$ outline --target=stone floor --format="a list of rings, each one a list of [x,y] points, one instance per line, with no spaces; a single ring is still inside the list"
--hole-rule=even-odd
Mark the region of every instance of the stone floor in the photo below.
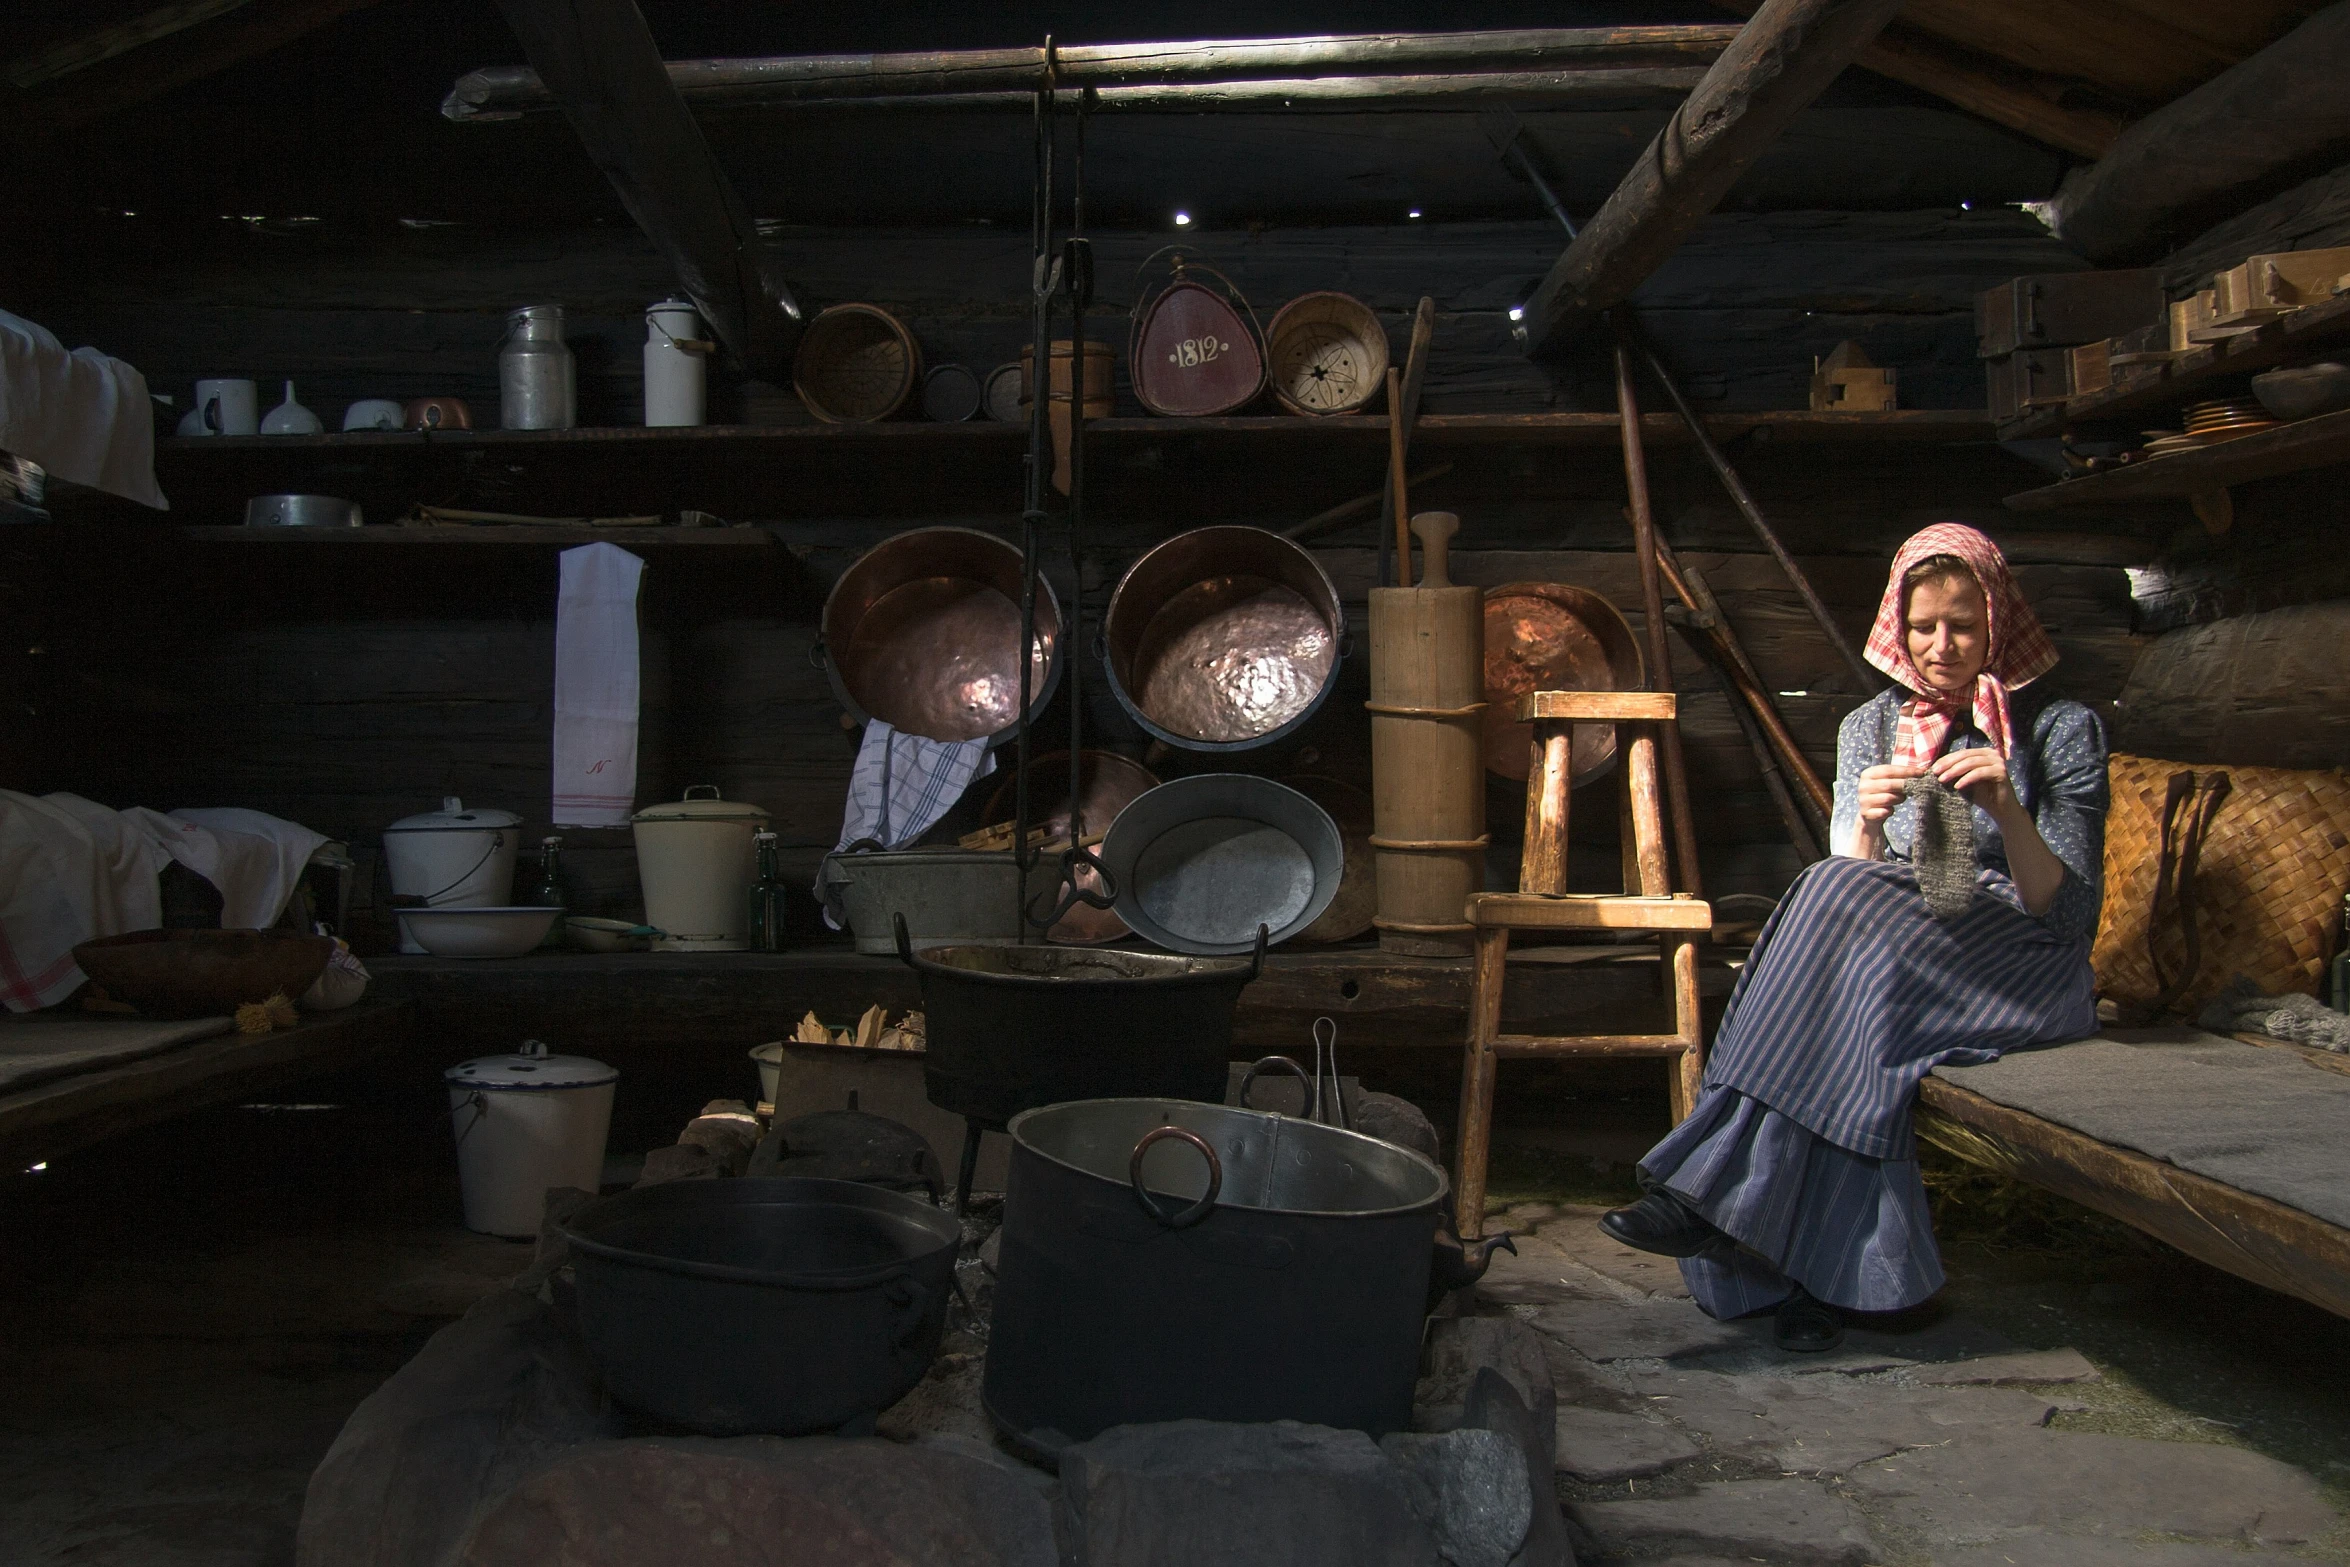
[[[1873,1563],[1948,1567],[2350,1561],[2350,1324],[2093,1225],[2058,1234],[2048,1250],[1996,1251],[1957,1233],[1947,1251],[1953,1284],[1931,1308],[1853,1330],[1839,1354],[1795,1359],[1769,1347],[1766,1323],[1712,1323],[1688,1302],[1671,1265],[1605,1243],[1586,1204],[1623,1172],[1573,1179],[1518,1179],[1521,1256],[1502,1260],[1471,1309],[1520,1317],[1542,1334],[1559,1398],[1559,1486],[1586,1563]],[[527,1261],[527,1248],[462,1231],[438,1108],[429,1095],[356,1107],[209,1112],[0,1181],[0,1567],[286,1567],[306,1476],[352,1406],[444,1323]],[[969,1413],[978,1370],[977,1345],[959,1343],[894,1423],[938,1429]],[[331,1080],[303,1090],[316,1105],[339,1101]]]

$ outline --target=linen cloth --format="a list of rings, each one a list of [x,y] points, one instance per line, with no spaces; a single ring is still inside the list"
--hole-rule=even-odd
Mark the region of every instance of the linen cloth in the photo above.
[[[644,560],[612,544],[600,542],[560,552],[555,650],[551,820],[556,826],[623,827],[631,824],[637,776],[641,681],[637,605]]]
[[[169,509],[154,475],[154,419],[147,383],[135,367],[86,347],[69,353],[52,332],[30,321],[0,310],[0,449],[37,462],[54,477],[106,491],[157,509]]]
[[[2016,585],[2000,550],[1985,534],[1964,524],[1946,523],[1926,527],[1906,541],[1895,557],[1884,595],[1864,647],[1864,658],[1906,688],[1895,739],[1894,758],[1918,766],[1941,754],[1950,727],[1965,716],[2003,759],[2009,756],[2014,734],[2009,708],[2010,695],[2047,672],[2057,661],[2057,652]],[[1910,569],[1942,554],[1965,561],[1985,594],[1985,666],[1967,693],[1948,695],[1931,690],[1914,664],[1907,646],[1904,581]]]
[[[2011,880],[1997,823],[1976,808],[1976,891],[1964,914],[1946,923],[1928,909],[1909,858],[1916,841],[1916,806],[1905,801],[1887,822],[1885,859],[1828,858],[1804,871],[1767,924],[1738,982],[1710,1058],[1699,1106],[1641,1161],[1643,1181],[1668,1187],[1740,1246],[1682,1262],[1683,1275],[1700,1306],[1725,1318],[1777,1303],[1799,1283],[1818,1298],[1849,1309],[1885,1312],[1920,1302],[1943,1282],[1911,1132],[1916,1083],[1937,1065],[1986,1063],[2019,1046],[2084,1037],[2096,1030],[2094,980],[2087,957],[2100,903],[2106,746],[2097,717],[2076,702],[2027,703],[2007,766],[2011,786],[2066,872],[2047,912],[2028,915]],[[1858,773],[1888,760],[1902,692],[1889,692],[1854,711],[1841,730],[1835,816],[1840,829],[1857,819]],[[1944,735],[1945,750],[1984,744],[1972,724],[1954,724]]]
[[[885,849],[899,849],[915,843],[959,801],[973,782],[995,771],[995,758],[986,738],[946,743],[898,730],[875,718],[867,724],[851,775],[836,854],[859,842],[876,841]],[[832,929],[842,928],[839,884],[829,883],[820,871],[813,890]]]
[[[0,1000],[12,1011],[29,1011],[61,1002],[85,981],[71,950],[83,940],[160,926],[162,915],[157,876],[175,860],[213,884],[223,895],[223,928],[268,928],[279,920],[312,853],[328,839],[299,824],[244,809],[184,810],[167,815],[144,808],[117,811],[71,794],[29,795],[0,789]]]

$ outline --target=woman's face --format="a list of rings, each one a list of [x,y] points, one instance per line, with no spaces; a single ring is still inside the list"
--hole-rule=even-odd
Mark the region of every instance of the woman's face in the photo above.
[[[1920,581],[1911,588],[1905,618],[1906,645],[1912,661],[1927,684],[1937,691],[1954,694],[1966,691],[1984,667],[1988,646],[1988,616],[1984,592],[1972,576],[1953,573]]]

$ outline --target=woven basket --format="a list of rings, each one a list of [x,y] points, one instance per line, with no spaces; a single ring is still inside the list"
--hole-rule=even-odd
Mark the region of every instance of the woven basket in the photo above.
[[[2189,1017],[2241,972],[2269,993],[2316,992],[2341,935],[2343,895],[2350,882],[2350,775],[2341,771],[2248,767],[2193,767],[2170,761],[2117,754],[2110,759],[2112,802],[2106,825],[2104,907],[2092,959],[2101,993],[2125,1008],[2148,1006],[2163,990],[2147,947],[2160,855],[2161,818],[2169,779],[2178,772],[2228,773],[2233,787],[2212,820],[2196,876],[2195,908],[2201,937],[2200,964],[2173,1008]],[[2175,976],[2185,963],[2185,939],[2175,917],[2167,917],[2156,937],[2165,969]]]
[[[922,379],[922,357],[917,343],[903,324],[886,310],[866,304],[841,304],[826,309],[807,327],[795,356],[792,382],[805,407],[822,422],[876,422],[894,416],[910,401]]]
[[[1358,300],[1342,293],[1325,291],[1307,294],[1289,302],[1276,314],[1266,332],[1269,380],[1278,402],[1295,414],[1319,416],[1359,412],[1380,389],[1389,363],[1388,337],[1377,316]]]

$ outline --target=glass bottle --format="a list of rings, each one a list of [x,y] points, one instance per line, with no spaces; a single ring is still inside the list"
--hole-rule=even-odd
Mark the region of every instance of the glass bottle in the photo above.
[[[749,894],[749,950],[777,952],[785,950],[783,932],[785,901],[778,861],[778,835],[770,830],[759,830],[754,835],[755,875]]]
[[[567,908],[560,864],[561,838],[557,835],[550,835],[542,839],[536,880],[525,902],[529,906]],[[547,935],[539,943],[539,950],[563,947],[565,940],[565,919],[560,915],[550,924]]]

